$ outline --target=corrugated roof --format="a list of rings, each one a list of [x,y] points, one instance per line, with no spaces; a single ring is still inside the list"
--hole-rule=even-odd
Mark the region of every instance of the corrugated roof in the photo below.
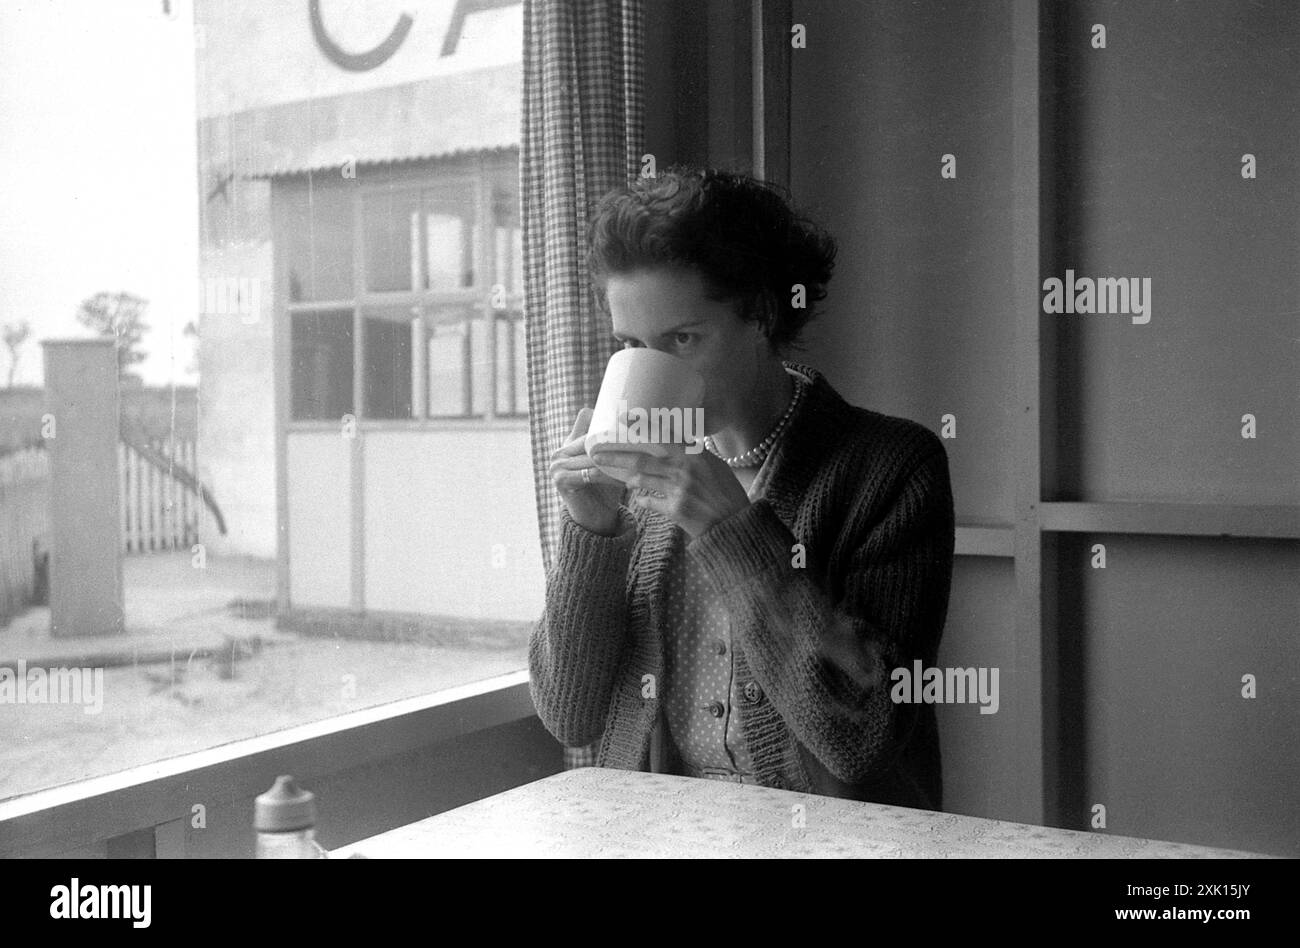
[[[205,140],[226,154],[231,172],[243,177],[268,177],[341,167],[350,159],[358,165],[401,162],[517,147],[520,141],[522,78],[519,63],[349,94],[325,97],[210,118],[203,122]]]

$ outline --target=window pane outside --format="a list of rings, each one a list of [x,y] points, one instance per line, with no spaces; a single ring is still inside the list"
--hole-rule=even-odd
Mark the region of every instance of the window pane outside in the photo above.
[[[56,97],[64,125],[101,131],[96,116],[113,115],[114,131],[149,156],[149,191],[121,207],[133,181],[86,179],[86,199],[114,213],[83,215],[83,230],[132,265],[100,270],[103,289],[134,292],[151,301],[140,381],[117,386],[124,414],[167,463],[154,467],[130,456],[118,469],[132,524],[181,522],[146,549],[120,550],[127,636],[54,639],[48,604],[0,619],[0,664],[16,661],[15,643],[41,644],[32,654],[71,668],[104,662],[103,713],[91,716],[78,706],[15,709],[8,717],[14,740],[0,742],[0,799],[169,758],[526,668],[526,633],[540,611],[544,584],[536,542],[528,433],[522,425],[400,423],[412,417],[508,413],[510,372],[522,380],[522,346],[509,366],[508,323],[484,322],[493,283],[520,289],[517,214],[507,205],[491,211],[499,178],[508,196],[517,171],[517,97],[484,109],[484,88],[517,88],[522,5],[469,12],[456,54],[440,59],[432,3],[416,0],[416,28],[385,67],[353,75],[323,57],[301,4],[195,0],[145,20],[105,4],[86,5],[96,34],[114,38],[107,55],[73,59],[63,42],[22,48],[6,62],[30,80],[14,85],[18,115],[36,115]],[[437,111],[447,106],[494,127],[448,157],[436,157],[462,118],[439,126],[402,114],[412,88]],[[24,184],[51,207],[66,199],[67,182],[34,171],[76,164],[75,141],[43,141]],[[4,35],[61,36],[68,19],[47,4],[0,4]],[[39,362],[39,341],[56,334],[73,301],[53,277],[33,311],[33,335],[21,364]],[[366,48],[362,13],[325,17],[343,48]],[[195,474],[220,507],[226,531],[178,476]],[[155,99],[148,83],[197,93]],[[49,260],[68,252],[31,233]],[[412,411],[412,392],[422,392],[429,411]],[[402,616],[402,640],[393,641],[391,617]],[[343,417],[364,411],[359,427],[340,426]],[[508,143],[476,155],[478,140]],[[191,550],[196,542],[206,550],[201,569]],[[236,288],[223,304],[212,288]]]
[[[428,352],[429,394],[429,417],[453,417],[467,415],[469,408],[466,396],[466,359],[469,342],[468,318],[455,321],[437,321],[430,327]]]
[[[329,312],[293,314],[291,322],[291,410],[294,420],[337,420],[352,411],[353,357],[353,314],[350,309]]]
[[[367,290],[371,292],[412,291],[418,277],[418,257],[415,252],[419,223],[419,193],[411,190],[381,190],[365,195],[362,200],[362,211]]]
[[[427,289],[437,291],[468,288],[475,284],[476,225],[476,208],[475,187],[472,181],[467,180],[435,188],[426,189],[423,193],[426,274],[423,286]]]
[[[314,183],[294,186],[290,192],[294,198],[281,204],[286,213],[286,243],[284,250],[287,260],[290,302],[339,301],[351,299],[353,295],[352,191],[333,184]]]
[[[409,320],[397,321],[380,317],[367,316],[365,320],[365,341],[363,375],[365,388],[364,417],[379,419],[408,419],[412,417],[411,354],[411,333]]]

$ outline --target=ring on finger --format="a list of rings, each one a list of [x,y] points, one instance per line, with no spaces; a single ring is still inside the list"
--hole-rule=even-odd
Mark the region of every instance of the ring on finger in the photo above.
[[[582,474],[584,484],[589,485],[591,484],[591,468],[584,468]]]

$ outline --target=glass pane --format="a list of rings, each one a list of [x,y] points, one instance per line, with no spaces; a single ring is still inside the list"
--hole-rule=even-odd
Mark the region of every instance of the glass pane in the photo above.
[[[293,315],[291,327],[291,413],[295,420],[337,420],[352,411],[353,359],[353,314],[349,309],[322,313],[298,313]]]
[[[497,226],[494,230],[494,265],[493,282],[494,286],[503,286],[508,293],[514,290],[512,265],[513,237],[514,232],[510,229]]]
[[[0,196],[0,221],[37,221],[2,247],[0,345],[0,717],[0,800],[487,679],[526,668],[528,633],[545,606],[528,431],[466,423],[472,379],[467,323],[428,337],[427,321],[467,322],[492,282],[492,176],[518,174],[524,5],[500,0],[321,3],[327,34],[349,53],[375,48],[407,9],[416,26],[389,63],[361,74],[341,70],[316,40],[303,2],[0,3],[0,142],[23,168]],[[22,654],[95,674],[81,697],[103,703],[6,707],[6,672]],[[57,341],[97,331],[122,337],[120,361],[102,372],[43,371],[43,358],[91,358],[91,348]],[[130,174],[127,161],[86,171],[85,142],[128,140],[147,161],[147,174]],[[75,395],[77,430],[42,443],[45,399]],[[186,855],[239,856],[245,833],[186,834]],[[421,400],[458,421],[410,423],[413,392]],[[103,618],[104,629],[78,629],[50,599]],[[403,615],[403,635],[353,609],[359,601],[374,616]],[[100,453],[88,460],[68,445],[92,434]],[[61,225],[71,204],[96,209]],[[95,411],[120,400],[120,419]],[[428,463],[457,455],[483,464]],[[348,513],[359,497],[366,509],[357,523]],[[58,550],[81,550],[73,569]],[[51,501],[51,479],[70,487]]]
[[[431,417],[446,416],[464,416],[468,411],[466,392],[466,358],[468,342],[467,321],[435,323],[430,329],[428,355],[428,370],[429,412]]]
[[[523,235],[522,228],[515,228],[512,235],[511,278],[511,285],[515,292],[522,294],[524,290],[524,268]]]
[[[425,288],[433,290],[449,290],[470,287],[475,283],[474,260],[476,224],[474,186],[467,181],[463,186],[451,186],[429,189],[424,192],[425,232],[425,247],[427,278]]]
[[[414,250],[419,224],[418,191],[382,191],[363,197],[364,245],[366,265],[366,289],[373,292],[409,291],[419,283],[418,256]]]
[[[504,184],[495,184],[493,190],[494,239],[494,284],[503,285],[510,294],[522,292],[522,231],[520,227],[517,187]]]
[[[409,321],[395,321],[367,316],[365,323],[364,371],[363,380],[365,388],[364,413],[366,417],[387,419],[412,418],[411,353],[411,330]]]
[[[523,318],[514,321],[515,351],[514,371],[516,398],[516,411],[520,414],[526,415],[528,411],[528,392],[527,379],[525,326]]]
[[[481,317],[470,321],[471,333],[472,399],[471,414],[482,415],[492,403],[492,389],[493,368],[488,336],[488,321]]]
[[[513,346],[512,320],[506,316],[498,316],[494,321],[497,334],[497,355],[496,362],[497,372],[496,413],[502,415],[509,415],[515,411],[511,396],[511,387],[513,380],[511,353]]]
[[[314,178],[310,187],[304,182],[286,185],[283,194],[285,250],[289,277],[289,297],[291,302],[345,300],[353,298],[352,191]]]

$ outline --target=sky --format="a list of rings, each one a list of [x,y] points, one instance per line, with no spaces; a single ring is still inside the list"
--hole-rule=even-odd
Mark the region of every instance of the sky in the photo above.
[[[199,260],[194,49],[191,0],[6,0],[0,4],[0,262],[0,325],[27,318],[33,335],[21,350],[15,384],[42,384],[41,339],[88,336],[75,317],[79,303],[96,292],[125,290],[148,299],[147,360],[136,368],[147,384],[193,384],[193,340],[181,331],[196,316]],[[0,386],[8,375],[9,353],[0,345]]]

